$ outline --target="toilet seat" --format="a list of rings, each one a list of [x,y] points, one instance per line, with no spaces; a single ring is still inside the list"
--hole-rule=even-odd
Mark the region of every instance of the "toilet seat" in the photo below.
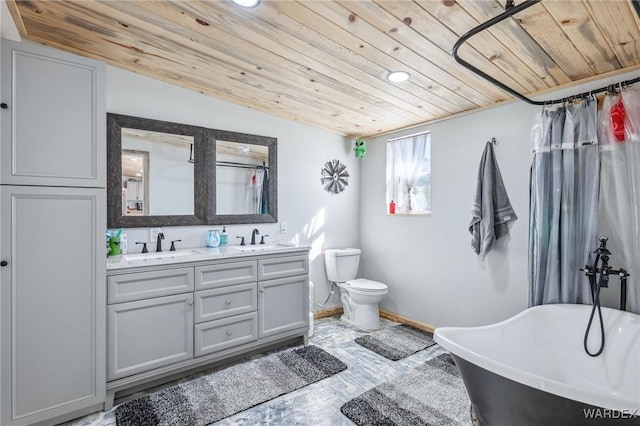
[[[387,291],[388,289],[386,284],[371,280],[362,278],[360,279],[350,280],[346,282],[346,287],[350,289],[356,290],[362,292],[376,292]]]

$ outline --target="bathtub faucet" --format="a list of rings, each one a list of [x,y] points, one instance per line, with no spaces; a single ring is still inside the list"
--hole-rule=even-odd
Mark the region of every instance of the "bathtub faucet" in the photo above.
[[[589,356],[595,357],[601,354],[605,345],[605,334],[600,302],[600,291],[602,287],[608,287],[608,283],[610,275],[618,275],[621,282],[620,305],[621,310],[626,310],[627,279],[630,275],[624,268],[614,269],[608,264],[611,253],[606,246],[608,238],[604,236],[599,239],[600,243],[599,247],[595,251],[596,257],[593,265],[586,265],[582,270],[589,279],[591,292],[593,300],[593,306],[584,337],[584,349]],[[597,309],[599,317],[601,340],[600,346],[598,352],[591,352],[588,347],[587,343],[588,337],[593,321]]]
[[[595,261],[593,265],[586,265],[581,269],[589,279],[591,292],[595,305],[597,297],[599,300],[599,291],[601,287],[608,288],[609,277],[617,274],[621,281],[620,304],[620,310],[626,311],[627,283],[627,279],[630,275],[624,268],[614,269],[609,265],[611,252],[607,247],[608,237],[603,236],[599,238],[600,244],[598,248],[594,252],[596,255]]]

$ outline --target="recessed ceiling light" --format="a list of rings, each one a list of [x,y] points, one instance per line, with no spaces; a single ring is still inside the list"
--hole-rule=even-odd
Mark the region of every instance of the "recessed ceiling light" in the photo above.
[[[232,0],[233,2],[242,7],[247,8],[254,8],[258,6],[260,4],[260,0]]]
[[[137,161],[139,160],[135,157],[130,157],[130,160],[133,161]]]
[[[392,71],[386,77],[388,81],[396,83],[403,82],[409,79],[410,75],[408,72],[402,71]]]

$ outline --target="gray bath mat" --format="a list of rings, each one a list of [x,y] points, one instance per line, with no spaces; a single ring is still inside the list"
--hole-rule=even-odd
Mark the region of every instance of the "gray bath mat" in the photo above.
[[[396,361],[404,358],[428,347],[435,345],[432,334],[408,325],[401,325],[392,327],[385,327],[377,331],[367,335],[356,338],[355,342],[362,346],[387,358]]]
[[[189,381],[125,403],[117,407],[115,414],[117,426],[204,426],[249,408],[333,375],[348,368],[343,362],[316,346],[309,346],[278,353],[246,363],[235,365],[226,369]]]
[[[342,405],[341,412],[357,425],[413,426],[430,425],[471,426],[469,398],[458,370],[449,354],[442,354],[428,361],[406,374],[377,386]]]

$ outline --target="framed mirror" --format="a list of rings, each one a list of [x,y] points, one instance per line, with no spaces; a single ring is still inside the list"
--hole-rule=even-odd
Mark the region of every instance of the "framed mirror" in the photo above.
[[[107,118],[108,155],[107,160],[108,228],[201,225],[207,224],[207,203],[212,204],[214,188],[215,169],[207,166],[207,158],[213,157],[213,141],[206,141],[209,136],[207,129],[201,127],[108,113]]]
[[[224,131],[210,129],[211,139],[215,141],[214,161],[216,173],[215,186],[215,205],[208,217],[208,224],[277,223],[277,138]]]
[[[277,223],[277,138],[217,130],[182,124],[109,113],[107,117],[107,220],[109,228],[122,228],[231,224]]]

